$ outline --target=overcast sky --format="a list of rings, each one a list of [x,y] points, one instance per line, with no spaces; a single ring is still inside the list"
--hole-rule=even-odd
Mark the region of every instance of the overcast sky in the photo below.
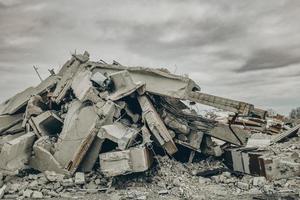
[[[253,0],[249,1],[233,0],[197,0],[193,1],[171,0],[164,1],[152,0],[94,0],[90,1],[74,0],[70,1],[62,0],[0,0],[0,102],[29,86],[38,84],[39,80],[32,67],[35,64],[44,78],[49,74],[47,69],[53,68],[57,70],[70,56],[74,51],[81,52],[86,49],[91,55],[91,59],[96,60],[102,59],[110,63],[115,60],[124,65],[156,67],[164,67],[178,74],[187,74],[199,84],[204,92],[248,102],[265,109],[272,108],[281,113],[285,114],[295,107],[300,105],[300,0]]]

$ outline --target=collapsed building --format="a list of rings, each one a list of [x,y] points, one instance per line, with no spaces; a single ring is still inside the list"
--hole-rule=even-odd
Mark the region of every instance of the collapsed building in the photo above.
[[[89,61],[89,54],[85,51],[84,54],[76,54],[64,64],[57,74],[53,73],[36,87],[31,87],[9,99],[0,105],[0,172],[5,175],[16,174],[25,169],[31,168],[43,172],[54,172],[68,176],[72,176],[77,172],[89,172],[97,169],[107,176],[116,176],[145,171],[151,168],[157,150],[171,156],[176,155],[182,146],[190,151],[188,162],[193,162],[195,154],[200,154],[224,158],[224,161],[231,170],[242,173],[260,176],[264,176],[268,179],[277,179],[296,176],[300,175],[300,161],[298,153],[274,152],[274,147],[291,136],[297,135],[300,125],[285,123],[284,117],[279,115],[270,116],[267,111],[255,107],[251,104],[203,93],[198,85],[188,77],[175,75],[164,69],[156,69],[140,67],[126,67],[118,63],[109,64],[102,62],[95,62]],[[193,104],[201,104],[211,106],[229,112],[228,116],[222,118],[203,116],[199,115],[193,108]]]

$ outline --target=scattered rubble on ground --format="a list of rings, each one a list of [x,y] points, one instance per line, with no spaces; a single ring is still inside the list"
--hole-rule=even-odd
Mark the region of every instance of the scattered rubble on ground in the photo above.
[[[202,93],[199,86],[192,80],[187,77],[172,74],[165,69],[155,69],[139,67],[126,67],[118,63],[110,64],[89,61],[89,55],[86,51],[83,55],[77,54],[65,63],[57,74],[53,73],[36,87],[31,87],[16,95],[0,105],[0,199],[84,198],[87,194],[92,196],[98,194],[107,195],[113,199],[155,199],[166,196],[175,199],[215,199],[232,197],[249,198],[280,197],[299,198],[300,190],[299,184],[300,164],[299,124],[290,123],[284,116],[278,115],[272,116],[266,111],[255,107],[251,104]],[[215,107],[226,112],[209,112],[202,116],[193,109],[196,103]]]

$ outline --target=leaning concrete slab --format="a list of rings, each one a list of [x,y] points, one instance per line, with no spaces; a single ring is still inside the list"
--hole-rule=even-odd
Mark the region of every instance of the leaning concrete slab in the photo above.
[[[36,138],[34,132],[30,132],[26,134],[7,142],[3,145],[0,155],[0,161],[1,159],[0,165],[0,169],[7,171],[15,171],[23,168],[26,163],[27,163],[31,155],[32,147],[33,144],[35,139]]]
[[[173,154],[178,150],[169,132],[164,123],[155,109],[153,105],[147,96],[143,95],[138,97],[138,100],[142,109],[143,113],[143,117],[149,128],[152,133],[162,147],[166,150],[168,154],[172,155]]]
[[[117,122],[114,123],[114,124],[102,126],[97,136],[101,139],[103,140],[108,139],[118,144],[118,148],[121,150],[125,150],[126,149],[133,143],[139,132],[137,129],[134,129],[127,126],[121,123]]]
[[[59,77],[54,75],[55,76],[50,76],[42,82],[36,87],[32,87],[28,88],[22,92],[21,92],[17,94],[0,105],[0,115],[7,114],[13,114],[20,110],[21,108],[25,107],[27,103],[31,96],[45,93],[46,92],[55,86],[59,79]]]
[[[63,167],[67,167],[74,157],[78,151],[85,140],[89,138],[89,136],[92,131],[96,126],[96,122],[97,122],[99,118],[93,106],[88,104],[82,104],[79,100],[74,100],[71,104],[67,113],[64,123],[63,129],[58,140],[56,147],[56,151],[54,154],[54,156],[57,160]]]
[[[129,174],[135,172],[141,172],[145,171],[150,168],[151,165],[153,161],[152,155],[146,147],[135,147],[137,148],[132,148],[127,150],[121,151],[117,151],[113,152],[103,153],[99,155],[100,162],[100,166],[101,170],[105,175],[110,176],[115,176]]]
[[[102,145],[104,141],[104,140],[98,137],[94,137],[94,140],[93,140],[81,161],[80,166],[79,164],[78,170],[84,172],[88,172],[92,170],[99,155],[100,150],[102,149]],[[107,102],[102,101],[104,102],[100,102],[96,103],[97,113],[100,119],[97,123],[96,127],[99,129],[104,126],[113,123],[113,118],[115,114],[116,108],[115,104],[111,101],[105,101]],[[78,152],[79,155],[82,152]],[[96,130],[98,131],[97,134],[100,130]]]

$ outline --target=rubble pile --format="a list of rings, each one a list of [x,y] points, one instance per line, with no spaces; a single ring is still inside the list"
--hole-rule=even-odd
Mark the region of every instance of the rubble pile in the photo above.
[[[156,69],[140,67],[126,67],[116,62],[112,64],[89,61],[89,54],[85,51],[84,54],[76,54],[62,66],[57,74],[53,73],[36,87],[31,87],[9,99],[0,105],[0,198],[21,198],[72,197],[72,192],[76,192],[77,196],[109,190],[113,187],[113,183],[131,173],[150,173],[150,182],[156,182],[157,186],[147,186],[161,195],[170,194],[179,198],[190,198],[201,189],[203,185],[211,183],[226,183],[228,187],[238,188],[237,192],[250,190],[252,186],[262,186],[269,180],[287,179],[300,175],[299,141],[297,136],[300,125],[290,126],[281,115],[270,116],[267,111],[256,108],[251,104],[202,93],[200,87],[192,80],[187,77],[172,74],[165,69]],[[214,113],[206,116],[199,115],[192,107],[197,103],[211,106],[231,113],[223,118]],[[219,159],[208,164],[204,161],[196,161],[197,155]],[[240,181],[239,176],[233,177],[235,173],[244,175],[252,180],[251,184]],[[174,160],[174,157],[188,162],[185,164]],[[193,186],[187,186],[189,180],[194,181]],[[173,186],[181,188],[172,190]],[[217,192],[223,191],[215,188]],[[152,173],[155,168],[159,169]]]

